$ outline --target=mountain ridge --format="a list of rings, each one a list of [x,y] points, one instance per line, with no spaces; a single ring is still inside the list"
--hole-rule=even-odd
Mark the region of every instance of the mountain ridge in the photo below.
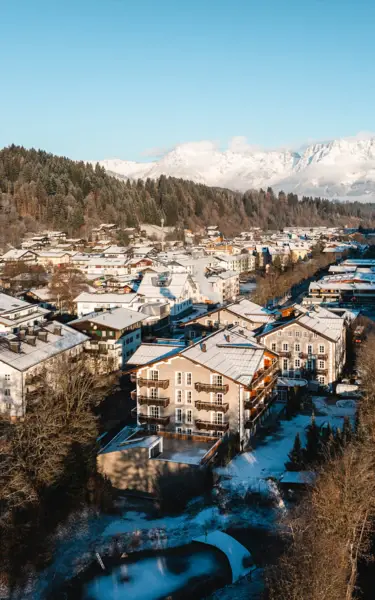
[[[156,179],[162,175],[185,179],[211,186],[218,186],[241,192],[251,189],[266,188],[270,186],[276,189],[310,196],[322,196],[332,199],[350,199],[364,201],[375,201],[375,136],[363,138],[342,138],[325,142],[313,143],[300,152],[289,150],[270,150],[248,149],[241,152],[230,150],[219,151],[213,142],[197,142],[180,144],[156,161],[144,162],[129,161],[118,159],[106,159],[99,161],[90,161],[93,165],[97,162],[109,172],[125,179]]]

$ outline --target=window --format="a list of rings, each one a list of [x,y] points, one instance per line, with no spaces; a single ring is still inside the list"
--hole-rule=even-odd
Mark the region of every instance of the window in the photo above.
[[[155,406],[150,406],[149,409],[149,416],[156,418],[157,418],[161,415],[160,414],[159,410],[160,411],[159,407]]]
[[[188,435],[192,435],[192,430],[191,428],[187,428],[186,430],[186,434]]]
[[[5,374],[5,381],[10,381],[11,376],[9,375],[11,374]]]
[[[272,343],[271,345],[271,349],[272,351],[276,351],[276,347],[277,347],[276,343]]]
[[[323,345],[319,345],[319,352],[320,354],[324,354],[325,352],[325,346]]]
[[[176,390],[176,403],[182,403],[182,390]]]
[[[288,336],[292,336],[293,335],[293,331],[291,330],[288,331]]]
[[[150,379],[154,381],[158,381],[159,379],[159,374],[158,370],[151,370],[150,373]]]
[[[283,343],[283,351],[288,351],[288,343]]]
[[[223,394],[221,393],[217,393],[216,396],[215,403],[221,405],[223,404]]]
[[[288,370],[288,361],[287,359],[283,359],[283,369],[284,371]]]
[[[176,429],[176,433],[178,434],[182,434],[183,432],[182,428],[181,427],[177,427]]]
[[[176,385],[182,385],[182,373],[180,372],[176,372]]]
[[[7,410],[11,410],[12,406],[12,404],[10,403],[6,403],[6,408]]]
[[[297,330],[296,332],[295,330],[295,335],[296,337],[300,337],[301,336],[301,332]]]
[[[321,385],[324,385],[325,384],[325,380],[324,376],[319,376],[318,380]]]
[[[214,414],[214,423],[217,424],[223,424],[224,420],[223,417],[223,413],[219,412]]]
[[[300,352],[300,344],[298,343],[296,344],[295,345],[295,350],[296,352]]]
[[[190,391],[186,391],[185,394],[186,403],[191,404],[192,402],[192,392]]]
[[[191,409],[190,409],[186,411],[186,423],[191,424],[193,421],[193,414]]]
[[[192,373],[186,373],[185,375],[185,379],[186,385],[191,386],[192,384]]]
[[[319,337],[318,336],[318,335],[315,331],[313,334],[314,339],[315,338]]]
[[[212,375],[212,383],[215,385],[223,385],[223,379],[222,375]]]
[[[182,422],[182,409],[178,408],[176,409],[175,418],[176,422]]]
[[[301,359],[295,359],[295,368],[298,369],[299,369],[301,365],[300,360]]]
[[[223,437],[224,434],[223,431],[217,431],[216,433],[215,431],[215,436],[218,437]]]
[[[307,351],[308,355],[312,355],[313,351],[313,346],[309,344],[307,347]]]
[[[324,369],[325,367],[325,361],[323,360],[319,360],[319,369]]]
[[[308,337],[308,333],[306,330],[304,333],[304,337]]]
[[[313,362],[311,359],[307,361],[307,369],[311,371],[313,368]]]
[[[280,338],[281,334],[281,331],[278,331],[277,333],[277,337],[278,335]]]
[[[9,396],[11,395],[10,390],[11,389],[8,388],[4,389],[4,396],[10,397]]]
[[[156,388],[150,388],[150,397],[154,399],[158,397],[158,389]]]
[[[140,333],[137,333],[136,335],[136,339],[139,339],[140,337]]]

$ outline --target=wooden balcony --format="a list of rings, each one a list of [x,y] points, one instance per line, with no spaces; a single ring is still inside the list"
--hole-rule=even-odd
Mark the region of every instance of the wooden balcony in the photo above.
[[[273,376],[269,382],[263,387],[251,392],[251,397],[247,401],[246,399],[244,405],[246,409],[252,409],[257,406],[260,400],[262,400],[266,395],[270,393],[276,384],[278,377],[278,373]]]
[[[316,368],[315,371],[316,374],[321,375],[327,375],[328,373],[328,369],[326,368]]]
[[[226,413],[229,409],[229,403],[225,403],[221,404],[207,401],[203,401],[199,400],[195,402],[195,406],[197,410],[201,410],[214,411]]]
[[[226,431],[229,427],[229,423],[220,423],[208,421],[201,420],[197,419],[199,420],[195,420],[195,424],[198,430],[202,430],[209,431],[213,430]]]
[[[251,413],[249,419],[245,421],[245,428],[247,429],[251,429],[254,425],[257,420],[258,420],[274,401],[275,396],[272,396],[259,406],[251,408]]]
[[[229,385],[227,384],[222,385],[216,384],[212,384],[197,382],[199,383],[195,383],[195,388],[198,392],[215,393],[221,393],[226,394],[229,390]]]
[[[155,424],[164,425],[162,426],[168,425],[170,421],[170,417],[168,416],[162,416],[156,417],[142,414],[138,414],[138,418],[140,423],[143,424]]]
[[[279,356],[282,357],[290,358],[291,356],[291,351],[287,350],[289,351],[283,350],[279,350],[281,351],[276,351]]]
[[[157,406],[165,408],[166,407],[170,404],[170,398],[167,397],[161,398],[162,397],[154,398],[142,395],[140,395],[137,399],[139,404],[142,405],[153,406]]]
[[[259,369],[255,374],[251,383],[251,388],[252,388],[257,385],[264,379],[268,376],[272,376],[274,374],[279,373],[278,360],[276,359],[272,364],[272,365],[268,367],[263,369]]]
[[[318,353],[317,358],[320,360],[327,360],[328,358],[328,354],[326,353],[322,354]]]
[[[149,388],[152,387],[156,388],[167,389],[169,386],[169,380],[156,380],[144,378],[139,378],[138,377],[137,382],[140,387],[145,387]]]

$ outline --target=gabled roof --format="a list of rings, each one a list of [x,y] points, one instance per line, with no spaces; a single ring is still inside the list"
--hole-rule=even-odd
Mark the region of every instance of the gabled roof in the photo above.
[[[124,308],[116,308],[108,311],[97,313],[91,313],[73,321],[69,324],[73,326],[77,323],[88,322],[101,326],[104,326],[116,330],[121,331],[133,325],[137,324],[140,326],[142,322],[148,318],[135,311]]]
[[[175,346],[170,344],[152,344],[142,343],[134,353],[129,360],[129,363],[136,365],[144,365],[151,364],[175,355],[181,352],[182,348],[179,344]]]
[[[259,344],[251,340],[246,336],[230,330],[223,329],[209,336],[208,336],[193,346],[189,347],[182,352],[181,356],[187,358],[239,383],[245,386],[249,386],[256,372],[262,364],[265,349]]]

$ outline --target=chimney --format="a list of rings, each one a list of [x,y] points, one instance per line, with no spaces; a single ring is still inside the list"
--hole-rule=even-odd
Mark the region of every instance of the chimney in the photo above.
[[[42,331],[38,331],[38,338],[40,341],[47,342],[48,336],[48,332],[46,331],[40,330]]]
[[[201,343],[201,350],[202,352],[206,352],[206,345],[205,343]]]
[[[20,353],[21,347],[21,345],[19,341],[18,340],[16,341],[12,341],[9,343],[9,347],[11,351],[16,353]]]
[[[54,324],[53,332],[55,336],[56,335],[61,336],[62,334],[62,329],[61,325],[58,325]]]
[[[36,344],[36,336],[30,335],[26,335],[26,340],[25,338],[26,343],[31,344],[29,345],[35,346]]]
[[[19,335],[19,339],[21,340],[25,340],[26,335],[26,331],[24,330],[20,330]]]

